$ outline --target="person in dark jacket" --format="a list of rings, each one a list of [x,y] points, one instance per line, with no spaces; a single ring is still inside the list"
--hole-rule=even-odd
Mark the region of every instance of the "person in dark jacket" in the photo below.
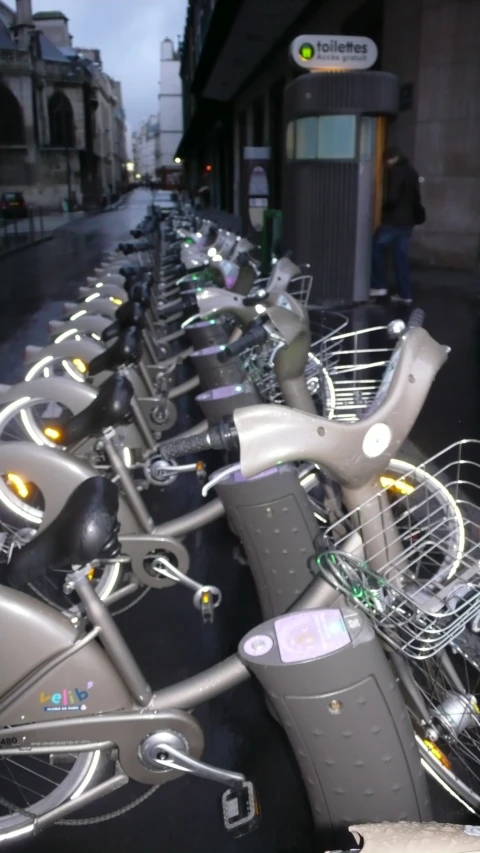
[[[381,223],[374,234],[372,252],[371,297],[387,296],[388,292],[386,284],[384,261],[385,249],[390,248],[392,250],[398,293],[391,296],[391,300],[411,305],[412,297],[409,262],[409,246],[414,226],[419,223],[418,216],[419,207],[422,210],[419,186],[419,176],[408,160],[397,147],[389,147],[385,154],[385,192]]]

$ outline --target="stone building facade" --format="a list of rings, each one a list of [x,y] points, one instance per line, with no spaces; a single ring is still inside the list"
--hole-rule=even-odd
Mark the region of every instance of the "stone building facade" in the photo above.
[[[159,145],[160,135],[160,129],[158,116],[153,114],[142,121],[137,129],[133,134],[133,158],[135,166],[135,175],[140,175],[141,179],[148,181],[156,178],[159,163],[160,153]]]
[[[159,112],[160,135],[159,144],[159,162],[156,170],[165,187],[172,186],[173,188],[180,185],[183,171],[182,166],[176,160],[176,153],[183,134],[183,103],[182,82],[180,74],[181,58],[180,49],[176,49],[171,39],[164,39],[160,46],[160,79]]]
[[[0,3],[0,168],[0,191],[17,190],[24,192],[27,203],[40,206],[46,210],[59,210],[66,204],[90,207],[98,205],[102,195],[119,192],[125,179],[125,125],[120,84],[104,73],[99,52],[74,49],[66,17],[60,12],[48,12],[33,14],[31,0],[16,0],[16,11],[11,10],[4,2]]]

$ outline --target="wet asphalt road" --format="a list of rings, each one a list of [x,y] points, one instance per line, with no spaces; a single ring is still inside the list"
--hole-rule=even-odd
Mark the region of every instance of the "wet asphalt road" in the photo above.
[[[67,850],[71,853],[105,853],[112,851],[140,851],[144,853],[204,853],[209,850],[234,853],[316,853],[309,811],[299,776],[283,732],[265,710],[262,696],[251,682],[198,709],[197,717],[204,727],[206,743],[205,761],[240,770],[255,780],[261,798],[263,818],[259,831],[237,842],[225,836],[218,813],[221,787],[187,776],[164,787],[136,809],[111,822],[79,827],[56,827],[20,849],[35,851]],[[221,521],[192,536],[187,543],[192,555],[192,576],[221,586],[225,598],[214,626],[202,626],[185,590],[175,589],[151,593],[118,621],[154,689],[201,671],[234,652],[243,634],[259,621],[258,605],[248,570],[232,560],[232,540]],[[125,237],[143,215],[149,194],[140,190],[128,199],[124,209],[84,219],[56,233],[52,241],[0,262],[0,383],[20,381],[24,374],[22,360],[25,344],[46,344],[48,320],[61,316],[63,301],[73,298],[104,252]],[[478,324],[478,298],[445,287],[440,293],[432,289],[418,290],[418,303],[427,310],[427,328],[437,339],[453,348],[448,364],[442,369],[412,435],[423,454],[432,454],[454,440],[480,435]],[[186,479],[155,495],[153,510],[158,521],[181,514],[199,503],[197,483]],[[387,321],[393,314],[388,307],[359,308],[356,318],[360,325]],[[113,810],[125,802],[122,792],[102,802],[98,814]],[[183,405],[177,430],[188,425],[192,415],[187,402]]]

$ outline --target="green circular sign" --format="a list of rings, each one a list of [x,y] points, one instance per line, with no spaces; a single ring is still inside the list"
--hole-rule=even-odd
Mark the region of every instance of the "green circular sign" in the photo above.
[[[309,43],[305,43],[300,46],[299,51],[300,58],[305,61],[313,59],[315,55],[315,50],[313,45]]]

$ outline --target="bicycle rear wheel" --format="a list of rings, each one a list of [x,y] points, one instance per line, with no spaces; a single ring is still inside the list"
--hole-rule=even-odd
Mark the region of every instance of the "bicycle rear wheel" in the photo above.
[[[35,819],[46,815],[68,800],[74,799],[101,779],[105,769],[106,759],[99,750],[93,752],[64,755],[61,763],[51,762],[50,756],[6,756],[0,759],[0,844],[30,835],[35,829]]]
[[[448,649],[430,658],[420,661],[406,661],[393,654],[391,660],[400,682],[413,726],[423,765],[443,788],[469,811],[480,815],[480,637],[467,629]]]

